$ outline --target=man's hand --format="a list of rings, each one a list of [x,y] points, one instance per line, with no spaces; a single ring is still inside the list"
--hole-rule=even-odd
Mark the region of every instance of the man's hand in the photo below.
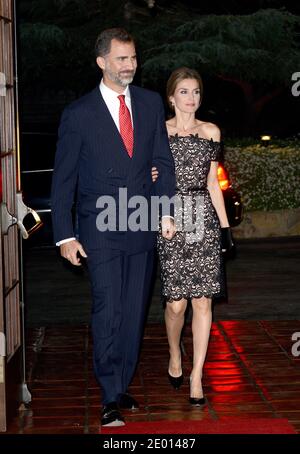
[[[156,167],[152,167],[151,171],[152,181],[154,184],[157,179],[159,175],[159,173]]]
[[[64,243],[60,246],[60,250],[61,256],[68,260],[71,263],[76,266],[81,266],[80,258],[76,255],[79,253],[82,257],[87,258],[87,256],[81,244],[76,240],[72,240],[65,243]]]
[[[176,232],[175,227],[174,221],[172,218],[168,217],[163,217],[161,221],[162,233],[163,238],[168,239],[166,240],[171,240],[174,236]]]

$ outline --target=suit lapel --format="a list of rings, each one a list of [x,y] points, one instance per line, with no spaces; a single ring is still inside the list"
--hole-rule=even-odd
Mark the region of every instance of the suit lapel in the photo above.
[[[133,86],[130,86],[131,105],[134,129],[134,145],[133,156],[132,160],[135,161],[140,158],[141,149],[140,145],[144,126],[146,117],[144,112],[144,108],[145,108],[143,104],[139,98]]]
[[[147,113],[144,105],[139,98],[134,86],[130,86],[131,105],[134,131],[134,143],[133,158],[129,157],[121,136],[117,127],[102,97],[99,87],[95,87],[93,94],[93,109],[95,113],[95,118],[97,126],[101,132],[105,141],[108,143],[112,151],[128,166],[131,162],[133,166],[142,156],[142,150],[140,145],[142,142],[142,138],[146,131],[145,132]]]
[[[122,158],[125,161],[131,161],[131,158],[129,157],[121,136],[119,131],[104,101],[100,91],[99,87],[96,87],[93,93],[93,109],[95,113],[95,118],[97,125],[101,131],[105,140],[109,145],[112,151],[116,153],[117,156]]]

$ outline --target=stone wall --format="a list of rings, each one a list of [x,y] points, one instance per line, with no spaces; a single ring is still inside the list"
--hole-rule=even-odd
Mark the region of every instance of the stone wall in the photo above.
[[[294,236],[300,236],[300,208],[292,209],[272,211],[260,211],[246,212],[240,225],[232,229],[235,238],[262,238],[271,237]]]

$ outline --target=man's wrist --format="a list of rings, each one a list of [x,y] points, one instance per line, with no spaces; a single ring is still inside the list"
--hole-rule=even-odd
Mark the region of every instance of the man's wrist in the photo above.
[[[61,245],[71,241],[76,240],[76,238],[75,237],[71,237],[60,241],[56,243],[56,246],[61,246]]]

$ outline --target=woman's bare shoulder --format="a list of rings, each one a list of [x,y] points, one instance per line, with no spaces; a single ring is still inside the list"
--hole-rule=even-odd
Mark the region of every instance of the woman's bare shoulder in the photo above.
[[[202,133],[206,138],[211,139],[211,138],[215,141],[220,141],[221,137],[221,133],[219,128],[216,124],[209,122],[201,122],[201,129]]]

